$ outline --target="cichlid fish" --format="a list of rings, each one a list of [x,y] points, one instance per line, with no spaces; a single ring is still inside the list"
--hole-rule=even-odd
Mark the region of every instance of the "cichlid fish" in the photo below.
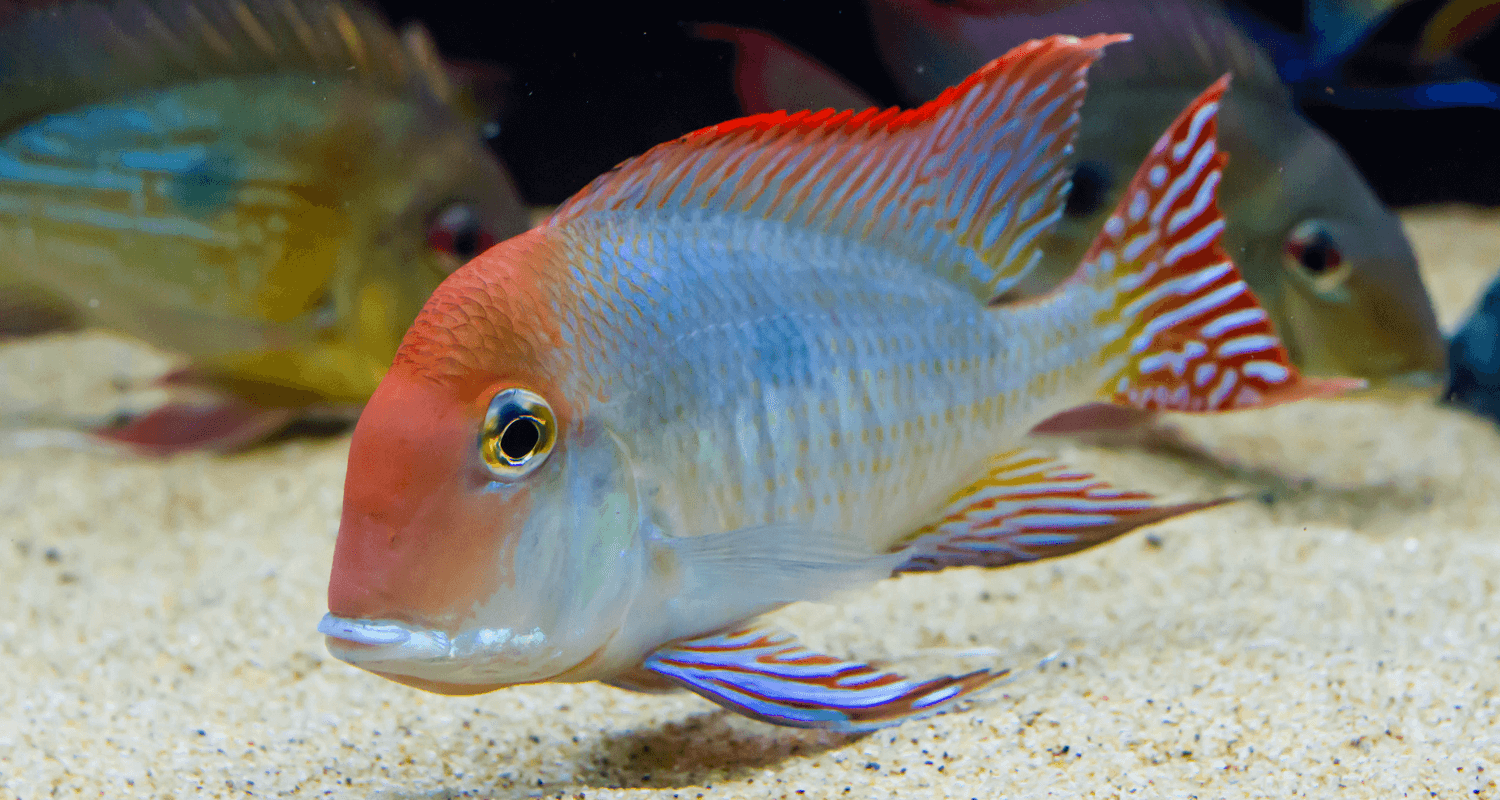
[[[1496,277],[1482,296],[1470,317],[1453,336],[1450,354],[1451,373],[1444,398],[1449,402],[1500,422],[1500,277]]]
[[[1037,262],[1040,237],[1060,215],[1086,70],[1105,46],[1129,37],[1105,35],[1027,42],[916,110],[774,113],[725,122],[660,146],[599,178],[536,229],[494,247],[445,280],[419,315],[354,431],[323,632],[333,655],[388,678],[432,691],[466,695],[527,682],[596,680],[638,690],[685,687],[738,712],[778,724],[861,731],[946,708],[1004,674],[989,670],[921,681],[815,652],[752,620],[779,606],[902,573],[970,564],[993,567],[1077,551],[1141,525],[1218,502],[1158,505],[1021,449],[1024,432],[1058,410],[1101,399],[1138,408],[1218,411],[1283,402],[1357,386],[1302,377],[1289,364],[1266,315],[1217,243],[1224,224],[1213,199],[1224,161],[1214,142],[1223,78],[1188,107],[1156,145],[1071,280],[1027,303],[995,303]]]
[[[190,365],[167,379],[181,398],[103,436],[151,450],[233,446],[255,440],[311,407],[357,409],[373,391],[423,301],[446,275],[491,244],[528,228],[527,211],[472,120],[457,111],[461,98],[420,27],[399,35],[369,9],[346,0],[80,0],[10,9],[14,17],[0,32],[0,335],[82,326],[107,327],[186,356]]]
[[[1155,136],[1203,86],[1225,71],[1237,76],[1222,108],[1222,143],[1231,160],[1218,193],[1228,221],[1225,245],[1272,317],[1296,365],[1314,374],[1361,376],[1379,385],[1435,387],[1445,371],[1445,345],[1412,251],[1397,218],[1383,206],[1339,147],[1300,115],[1272,65],[1209,0],[959,0],[870,0],[869,7],[881,55],[906,101],[925,102],[981,64],[1028,39],[1054,33],[1082,34],[1108,27],[1135,31],[1135,43],[1111,51],[1090,74],[1090,90],[1077,140],[1072,188],[1064,218],[1043,243],[1044,261],[1015,291],[1035,295],[1066,278],[1089,246],[1105,215],[1124,195],[1125,182],[1153,144]],[[748,111],[869,105],[848,99],[852,88],[806,55],[755,32],[719,26],[699,26],[701,36],[737,44],[736,88]]]

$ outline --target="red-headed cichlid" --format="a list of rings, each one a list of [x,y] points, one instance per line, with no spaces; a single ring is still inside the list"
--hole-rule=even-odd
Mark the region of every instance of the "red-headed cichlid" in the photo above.
[[[169,378],[183,397],[105,436],[155,451],[244,445],[311,408],[356,410],[373,391],[423,301],[444,277],[485,247],[527,228],[527,212],[486,143],[420,27],[398,34],[367,8],[347,0],[80,0],[6,6],[10,19],[0,31],[0,335],[82,326],[109,327],[187,357],[187,367]]]
[[[1077,551],[1141,525],[1217,502],[1159,505],[1021,449],[1022,436],[1041,419],[1088,402],[1205,412],[1254,407],[1336,392],[1359,382],[1308,380],[1291,367],[1264,311],[1218,244],[1224,225],[1214,200],[1224,161],[1214,142],[1223,78],[1188,106],[1157,143],[1073,275],[1052,293],[1024,302],[998,302],[1039,261],[1038,243],[1060,215],[1087,67],[1120,36],[1054,37],[1022,45],[917,109],[753,115],[695,132],[622,164],[564,204],[540,227],[494,247],[446,279],[419,315],[354,431],[323,632],[336,657],[405,684],[456,695],[539,681],[602,681],[634,689],[685,687],[738,712],[780,724],[860,731],[943,709],[1004,674],[990,670],[920,681],[812,651],[753,619],[780,606],[901,573],[963,565],[997,566]]]

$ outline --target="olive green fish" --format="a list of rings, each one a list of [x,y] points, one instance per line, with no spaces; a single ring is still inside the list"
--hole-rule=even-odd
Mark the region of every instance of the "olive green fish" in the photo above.
[[[1208,0],[1146,2],[1131,0],[870,0],[869,8],[881,55],[905,100],[915,105],[931,98],[986,61],[1031,38],[1114,29],[1133,31],[1135,40],[1109,50],[1090,73],[1090,86],[1075,147],[1073,180],[1065,216],[1044,241],[1045,258],[1016,293],[1033,296],[1065,279],[1160,132],[1202,87],[1227,71],[1236,77],[1221,110],[1221,145],[1230,156],[1218,197],[1226,217],[1225,246],[1270,314],[1294,362],[1308,374],[1358,376],[1377,386],[1436,386],[1445,372],[1445,345],[1411,248],[1396,217],[1382,205],[1340,148],[1299,114],[1269,60]],[[700,36],[735,42],[738,55],[736,89],[749,111],[767,111],[815,93],[810,84],[821,68],[797,51],[750,31],[703,25]],[[826,105],[844,108],[851,88],[823,69]],[[787,84],[793,74],[800,82],[795,94]],[[786,62],[803,61],[795,71]]]
[[[345,0],[80,0],[23,8],[0,31],[0,335],[85,326],[106,327],[187,356],[188,366],[166,379],[183,398],[102,435],[152,451],[242,446],[307,413],[358,410],[384,374],[404,332],[441,279],[488,245],[525,230],[528,218],[510,180],[489,150],[423,30],[413,27],[399,34],[374,12]]]

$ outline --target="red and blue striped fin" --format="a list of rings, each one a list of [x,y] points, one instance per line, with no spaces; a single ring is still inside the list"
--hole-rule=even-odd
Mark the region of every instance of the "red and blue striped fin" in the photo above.
[[[903,552],[910,555],[897,572],[933,571],[956,566],[996,567],[1069,554],[1104,542],[1145,525],[1228,502],[1228,498],[1158,506],[1152,494],[1120,490],[1088,473],[1071,470],[1044,453],[1017,449],[995,457],[985,477],[959,491],[936,522],[913,533]]]
[[[1312,380],[1296,372],[1265,311],[1219,243],[1225,223],[1215,199],[1226,157],[1216,147],[1217,113],[1229,80],[1226,75],[1191,103],[1153,147],[1073,278],[1114,294],[1115,304],[1094,321],[1101,326],[1113,326],[1120,334],[1104,352],[1107,380],[1100,390],[1100,398],[1135,408],[1206,412],[1265,406],[1309,397],[1328,395],[1363,386],[1362,380]]]
[[[941,712],[1009,674],[1009,670],[980,670],[963,675],[918,681],[868,665],[809,651],[790,634],[758,627],[748,628],[676,643],[653,652],[644,663],[644,669],[665,677],[706,698],[731,710],[772,724],[847,732],[866,731]]]
[[[688,134],[618,166],[558,208],[546,225],[560,225],[588,215],[627,213],[717,215],[764,220],[886,248],[987,302],[1017,283],[1042,255],[1037,243],[1060,216],[1069,172],[1067,164],[1086,87],[1085,74],[1105,46],[1130,38],[1121,34],[1084,37],[1055,36],[1022,44],[919,108],[775,112],[732,120]]]

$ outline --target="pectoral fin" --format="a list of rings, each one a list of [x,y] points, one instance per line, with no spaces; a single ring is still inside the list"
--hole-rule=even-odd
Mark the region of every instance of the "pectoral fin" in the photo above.
[[[897,572],[933,571],[956,566],[998,567],[1020,562],[1060,556],[1091,547],[1147,524],[1229,502],[1230,498],[1158,506],[1150,493],[1120,490],[1090,474],[1070,469],[1045,454],[1018,449],[997,456],[985,476],[957,493],[937,521],[913,533],[903,551],[907,558]]]
[[[871,666],[810,651],[788,633],[753,627],[676,643],[654,652],[645,660],[644,669],[665,677],[710,700],[734,711],[772,724],[848,732],[868,731],[943,711],[1008,674],[1009,670],[980,670],[959,676],[943,676],[921,682]]]

